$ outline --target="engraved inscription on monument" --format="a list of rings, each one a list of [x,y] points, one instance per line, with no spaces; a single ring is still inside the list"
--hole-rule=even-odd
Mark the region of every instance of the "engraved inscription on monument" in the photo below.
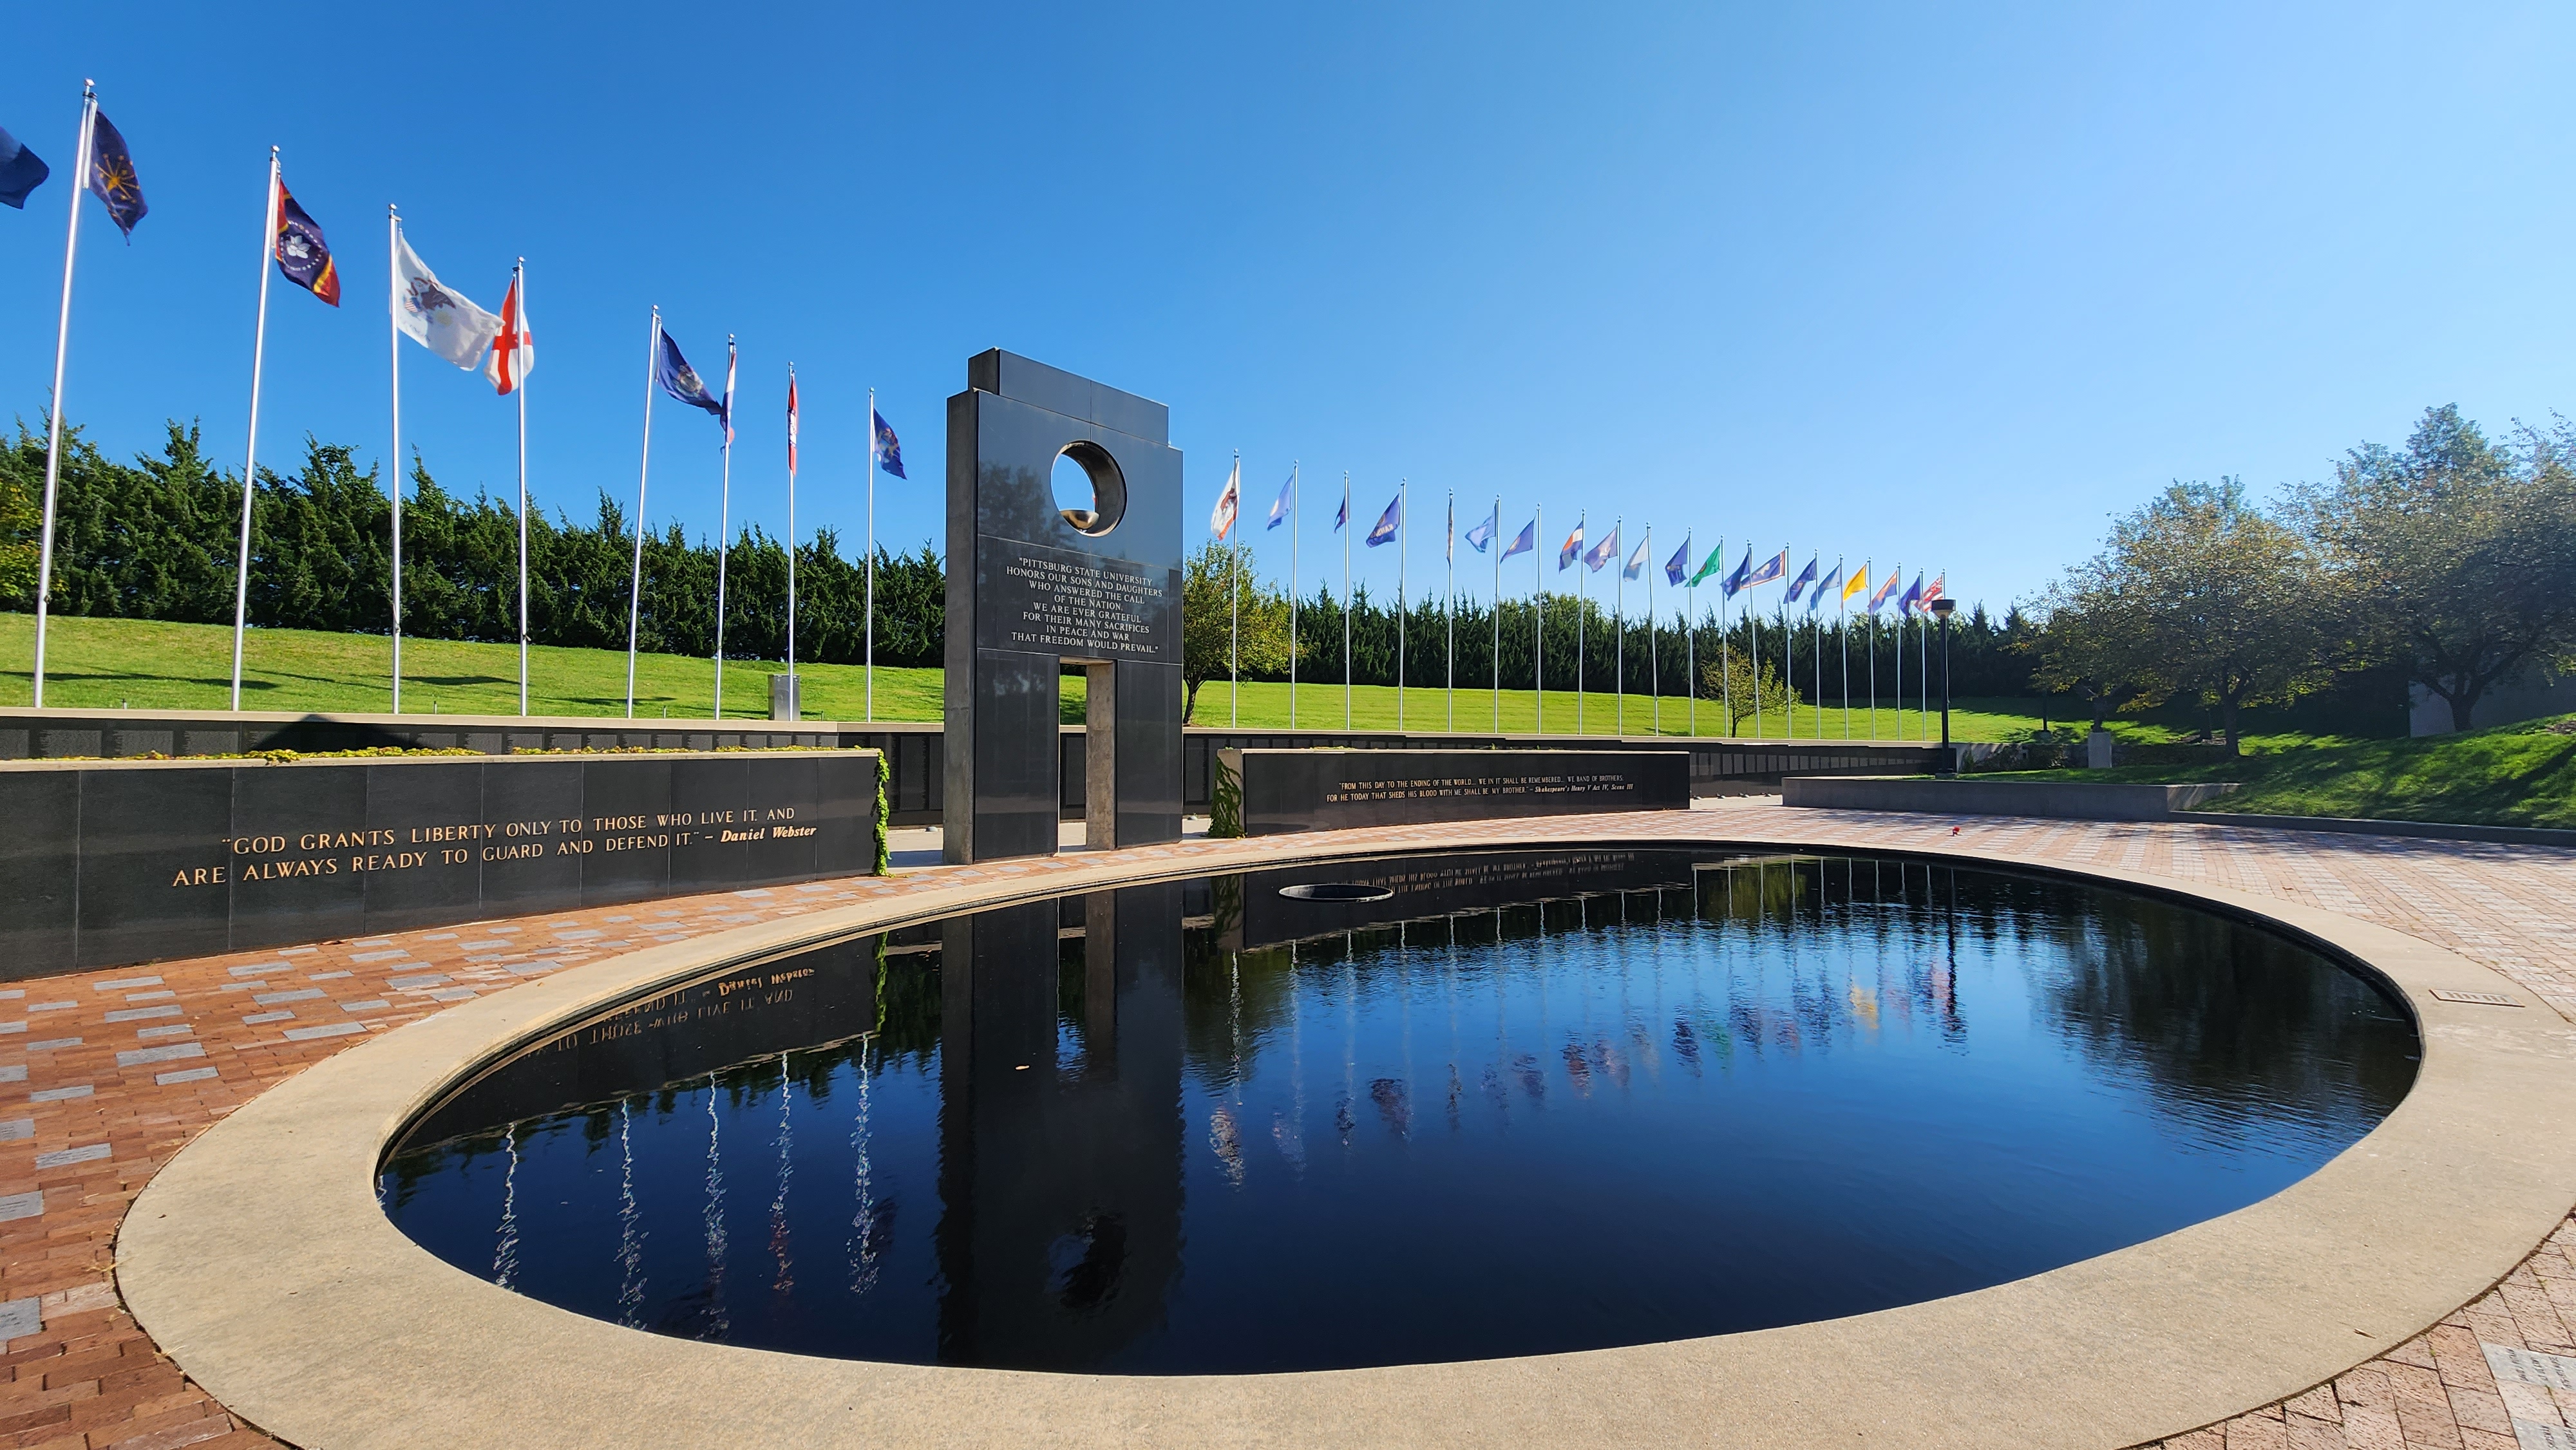
[[[1232,774],[1240,800],[1239,830],[1247,835],[1497,818],[1689,808],[1688,753],[1683,751],[1267,750],[1222,751],[1219,768]]]
[[[1000,647],[1078,657],[1160,662],[1171,658],[1165,602],[1170,592],[1167,572],[1112,558],[1079,556],[1025,548],[1006,561],[993,607]]]

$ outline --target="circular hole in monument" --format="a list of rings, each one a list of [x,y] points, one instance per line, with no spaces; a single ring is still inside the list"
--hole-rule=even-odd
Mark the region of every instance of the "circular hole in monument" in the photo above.
[[[1382,901],[1392,899],[1394,894],[1390,888],[1361,883],[1334,882],[1293,885],[1281,888],[1278,895],[1294,900],[1341,903]]]
[[[1126,499],[1123,478],[1110,454],[1093,443],[1077,442],[1064,448],[1055,459],[1051,475],[1051,490],[1058,511],[1066,523],[1080,533],[1097,538],[1113,530],[1123,514]]]

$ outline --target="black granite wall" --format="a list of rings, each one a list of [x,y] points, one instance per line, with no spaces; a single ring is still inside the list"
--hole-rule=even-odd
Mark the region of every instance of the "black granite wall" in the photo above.
[[[1685,750],[1403,750],[1297,751],[1243,750],[1223,754],[1241,781],[1243,835],[1258,835],[1458,821],[1640,810],[1689,809],[1691,756]]]
[[[0,922],[0,980],[723,889],[777,884],[871,871],[876,853],[877,752],[854,750],[617,757],[515,757],[67,764],[0,766],[0,878],[10,883]]]

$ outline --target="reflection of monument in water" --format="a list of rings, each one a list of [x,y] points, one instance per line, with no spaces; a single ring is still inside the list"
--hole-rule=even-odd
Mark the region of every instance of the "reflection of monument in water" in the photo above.
[[[943,1280],[938,1332],[941,1362],[1035,1369],[1096,1368],[1163,1323],[1165,1293],[1178,1271],[1182,1236],[1181,885],[1173,883],[1097,893],[1078,900],[1083,912],[1081,1054],[1066,1054],[1059,1025],[1060,927],[1066,903],[1043,900],[944,923],[942,945],[940,1223],[935,1247]]]

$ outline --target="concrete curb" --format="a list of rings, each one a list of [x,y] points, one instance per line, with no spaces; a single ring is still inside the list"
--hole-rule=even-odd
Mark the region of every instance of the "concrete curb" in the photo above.
[[[2303,1390],[2401,1342],[2480,1293],[2556,1226],[2576,1196],[2576,1137],[2529,1128],[2576,1117],[2576,1029],[2502,975],[2412,937],[2333,913],[2143,873],[2002,855],[1980,861],[2188,897],[2316,939],[2369,964],[2400,991],[2423,1031],[2424,1061],[2413,1092],[2380,1127],[2314,1174],[2267,1200],[2143,1244],[1990,1289],[1840,1321],[1579,1354],[1313,1374],[1149,1378],[1036,1374],[837,1361],[702,1344],[633,1331],[524,1299],[442,1263],[391,1226],[373,1196],[378,1155],[413,1114],[483,1062],[639,995],[820,939],[999,902],[1135,881],[1442,846],[1357,832],[1302,840],[1294,853],[1220,847],[1107,857],[1095,866],[968,881],[611,959],[463,1004],[318,1064],[214,1125],[156,1176],[127,1215],[118,1242],[118,1283],[137,1320],[196,1382],[253,1423],[300,1444],[729,1445],[748,1443],[962,1445],[1526,1444],[1583,1425],[1586,1439],[1752,1447],[1850,1444],[2128,1446],[2196,1428]],[[1728,845],[1725,822],[1712,818],[1704,841],[1641,838],[1612,819],[1586,835],[1535,838],[1534,847]],[[2435,991],[2495,993],[2519,1008],[2444,1002]],[[1457,848],[1515,844],[1462,831]]]

